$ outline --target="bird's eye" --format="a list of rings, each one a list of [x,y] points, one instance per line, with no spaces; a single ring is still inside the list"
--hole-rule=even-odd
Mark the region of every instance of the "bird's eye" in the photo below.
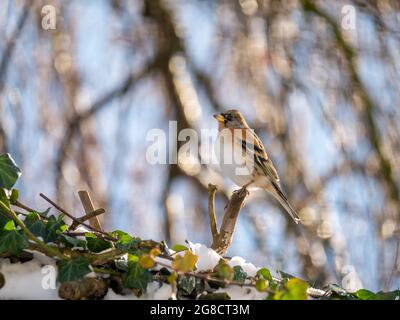
[[[232,121],[232,115],[230,114],[226,114],[225,117],[226,120],[228,121]]]

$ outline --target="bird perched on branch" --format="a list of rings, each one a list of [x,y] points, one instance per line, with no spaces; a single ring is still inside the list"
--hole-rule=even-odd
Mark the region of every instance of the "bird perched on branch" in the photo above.
[[[297,224],[300,220],[298,216],[280,187],[280,180],[277,172],[271,160],[268,156],[260,139],[248,125],[242,114],[237,110],[229,110],[213,116],[219,123],[219,132],[217,142],[215,145],[216,154],[219,161],[222,173],[239,186],[246,188],[260,188],[266,190],[274,196]]]

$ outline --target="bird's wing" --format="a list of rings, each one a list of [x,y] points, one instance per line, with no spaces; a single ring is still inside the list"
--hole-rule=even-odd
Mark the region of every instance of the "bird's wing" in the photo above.
[[[271,182],[276,183],[279,187],[279,177],[277,172],[270,158],[269,158],[261,141],[256,134],[252,129],[246,129],[245,132],[241,138],[242,140],[241,142],[243,150],[247,152],[254,153],[254,158],[256,167],[259,167],[266,176],[270,178]]]

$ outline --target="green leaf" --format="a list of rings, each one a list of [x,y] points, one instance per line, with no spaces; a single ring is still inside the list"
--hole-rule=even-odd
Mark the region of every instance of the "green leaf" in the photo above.
[[[33,212],[32,212],[28,214],[29,215],[25,218],[24,222],[26,226],[35,236],[40,237],[44,239],[46,235],[46,224],[42,221],[37,213]]]
[[[172,246],[171,249],[176,252],[179,252],[184,251],[189,249],[185,246],[180,244],[176,244]]]
[[[10,218],[5,215],[4,213],[0,212],[0,235],[2,232],[3,228],[10,219]]]
[[[1,208],[0,209],[0,232],[3,227],[11,218],[7,212]],[[0,201],[8,208],[10,208],[10,203],[8,198],[4,190],[2,189],[0,189]]]
[[[154,267],[156,263],[155,262],[154,257],[149,254],[144,254],[139,257],[139,263],[141,266],[142,267],[146,269],[150,269]]]
[[[258,277],[269,281],[270,282],[272,282],[272,276],[269,270],[270,269],[264,268],[262,268],[257,271],[257,275]]]
[[[87,274],[91,272],[88,261],[83,257],[81,256],[71,260],[62,260],[58,262],[58,272],[57,281],[63,283],[61,282],[73,281],[78,280],[82,278]]]
[[[62,241],[66,247],[72,248],[76,248],[77,247],[85,249],[86,247],[86,241],[72,237],[68,235],[62,234],[60,234]]]
[[[192,276],[179,276],[177,282],[177,287],[185,292],[183,294],[190,295],[196,287],[196,278]]]
[[[98,238],[95,234],[91,233],[87,233],[85,236],[87,243],[87,248],[91,251],[97,253],[98,253],[113,247],[112,243],[103,239]]]
[[[230,281],[233,279],[234,275],[234,271],[227,263],[222,260],[220,260],[220,261],[216,267],[215,268],[214,276],[220,279],[224,279],[225,280]]]
[[[370,299],[377,300],[396,300],[400,299],[400,290],[394,290],[396,291],[388,292],[383,292],[381,291],[376,293],[373,298]]]
[[[46,234],[44,238],[44,240],[46,243],[55,241],[59,235],[59,233],[66,231],[68,227],[62,219],[63,219],[62,215],[57,218],[56,219],[53,215],[51,216],[50,216],[48,221],[46,225]]]
[[[8,253],[14,255],[20,255],[23,249],[25,249],[28,245],[28,241],[25,235],[20,230],[16,230],[13,221],[9,221],[5,226],[7,231],[0,233],[0,253]]]
[[[40,218],[38,214],[34,212],[29,213],[26,217],[25,217],[23,221],[24,223],[27,227],[34,223],[35,222],[39,220],[40,220]]]
[[[354,294],[356,297],[362,300],[368,300],[373,299],[373,298],[375,295],[376,294],[368,290],[364,289],[361,289],[354,293]]]
[[[233,269],[234,273],[233,280],[236,281],[243,282],[245,281],[247,277],[247,273],[243,271],[242,267],[240,266],[234,266]]]
[[[139,289],[143,291],[145,291],[148,283],[152,280],[152,278],[151,273],[147,270],[141,267],[138,262],[133,262],[129,261],[128,264],[128,269],[127,273],[124,274],[122,278],[122,282],[123,286],[128,288],[135,289]]]
[[[18,167],[15,162],[10,155],[11,154],[6,154],[0,155],[0,189],[11,189],[14,185],[21,174],[21,170]]]
[[[11,192],[10,199],[10,203],[15,204],[17,201],[19,197],[19,191],[16,189],[12,189]]]
[[[15,224],[13,220],[10,220],[4,225],[3,230],[7,231],[11,231],[16,230]]]
[[[175,257],[172,263],[172,267],[173,269],[178,271],[185,272],[193,271],[195,268],[196,264],[198,260],[198,256],[191,252],[191,251],[187,250],[183,256],[177,255]]]
[[[274,299],[277,300],[306,300],[307,298],[307,294],[308,284],[305,282],[299,279],[295,278],[290,278],[285,285],[284,289],[276,294],[275,293]]]
[[[258,279],[256,282],[256,289],[261,292],[264,292],[266,290],[267,286],[267,282],[263,279]]]
[[[135,255],[129,254],[128,255],[128,263],[135,263],[139,261],[139,257]]]
[[[115,247],[125,252],[130,253],[135,255],[139,255],[139,245],[141,241],[141,239],[137,237],[133,238],[128,234],[122,231],[118,230],[117,231],[113,231],[110,236],[116,237],[118,240]]]
[[[36,213],[40,216],[45,217],[47,217],[49,212],[50,212],[51,208],[52,207],[48,207],[46,210],[39,212],[41,211],[33,211]]]
[[[128,269],[128,261],[123,257],[122,257],[114,260],[115,267],[120,270],[126,272]]]
[[[113,237],[116,237],[121,244],[126,244],[131,240],[133,239],[129,234],[120,230],[116,230],[112,232],[109,234]]]

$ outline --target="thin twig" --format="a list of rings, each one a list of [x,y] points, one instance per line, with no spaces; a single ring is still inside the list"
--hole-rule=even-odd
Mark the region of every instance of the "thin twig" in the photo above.
[[[16,202],[11,205],[13,205],[20,208],[25,210],[26,211],[30,213],[33,212],[37,213],[42,219],[47,220],[48,220],[48,217],[47,217],[36,210],[33,209],[26,205],[22,203],[17,200]],[[28,214],[22,213],[21,214],[25,216]]]
[[[76,219],[82,222],[86,221],[92,218],[105,213],[105,209],[103,208],[99,208],[89,213],[82,217]],[[71,229],[76,229],[76,228],[80,223],[74,221],[72,225],[71,224]]]
[[[57,204],[42,193],[39,195],[53,206],[59,211],[74,221],[78,222],[80,225],[84,226],[89,229],[98,233],[102,234],[109,240],[113,241],[117,241],[119,240],[113,237],[112,237],[107,233],[97,229],[84,222],[79,221],[79,220],[58,205]]]

